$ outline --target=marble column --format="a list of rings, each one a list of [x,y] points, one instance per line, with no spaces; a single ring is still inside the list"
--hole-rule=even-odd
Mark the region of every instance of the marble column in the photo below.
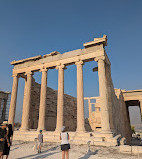
[[[34,73],[30,72],[28,72],[24,74],[27,75],[27,81],[25,81],[24,97],[23,102],[23,106],[22,121],[20,130],[23,131],[29,130],[29,120],[30,108],[31,94],[32,79],[32,74]]]
[[[60,65],[55,67],[57,68],[55,69],[58,69],[58,90],[57,105],[57,117],[56,126],[56,130],[54,131],[60,132],[63,125],[63,113],[64,97],[64,71],[65,65]]]
[[[41,86],[40,101],[39,116],[38,126],[38,130],[45,130],[45,124],[46,110],[46,96],[47,82],[47,69],[41,69],[42,75]]]
[[[142,100],[139,100],[140,104],[140,108],[141,116],[141,122],[142,120]]]
[[[9,112],[9,116],[8,123],[13,125],[14,123],[15,114],[16,106],[17,97],[18,85],[18,75],[17,74],[13,74],[13,84],[12,89],[11,100]]]
[[[91,117],[92,111],[92,105],[90,101],[92,99],[88,99],[88,103],[89,111],[89,119]]]
[[[99,62],[98,63],[98,68],[99,84],[99,90],[101,101],[101,121],[102,129],[102,133],[111,133],[109,117],[109,107],[108,109],[109,105],[108,91],[107,82],[106,74],[105,63],[105,57],[103,56],[104,57],[95,58],[95,61]]]
[[[79,61],[75,63],[77,67],[77,130],[75,131],[80,132],[84,132],[85,130],[84,114],[84,100],[83,85],[83,61]]]
[[[1,118],[3,122],[5,120],[6,112],[7,99],[4,99],[4,101],[2,113],[2,117]]]

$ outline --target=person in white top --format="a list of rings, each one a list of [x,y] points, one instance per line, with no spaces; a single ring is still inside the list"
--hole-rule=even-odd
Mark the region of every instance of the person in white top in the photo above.
[[[60,135],[61,145],[62,155],[62,159],[65,159],[65,155],[66,155],[66,159],[69,159],[69,151],[70,147],[69,140],[69,135],[65,130],[65,126],[63,126],[62,129],[62,131]]]

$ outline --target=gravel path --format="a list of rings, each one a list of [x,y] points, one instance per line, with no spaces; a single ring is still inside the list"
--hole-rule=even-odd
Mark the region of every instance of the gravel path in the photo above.
[[[13,146],[11,146],[11,150],[10,152],[9,159],[62,159],[61,153],[60,146],[56,144],[45,143],[43,146],[42,151],[39,155],[37,152],[37,150],[34,150],[34,142],[22,142],[14,141],[13,144]],[[97,147],[91,147],[91,153],[87,154],[86,152],[87,150],[87,146],[84,145],[80,146],[75,145],[71,145],[70,153],[69,155],[70,159],[138,159],[136,158],[142,159],[142,155],[140,156],[136,155],[124,154],[120,154],[117,147],[113,148]]]

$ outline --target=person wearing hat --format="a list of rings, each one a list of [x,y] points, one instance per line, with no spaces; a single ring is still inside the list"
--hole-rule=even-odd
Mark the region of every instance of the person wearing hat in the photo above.
[[[1,124],[0,131],[0,157],[2,157],[4,149],[5,143],[6,141],[8,144],[8,148],[10,146],[9,139],[8,141],[7,134],[7,130],[6,130],[8,123],[9,122],[5,121]]]
[[[42,130],[38,131],[40,132],[38,135],[38,153],[41,153],[41,148],[43,141],[43,137]]]
[[[63,126],[61,130],[62,131],[60,135],[61,145],[62,155],[62,159],[65,159],[65,155],[66,155],[66,159],[69,159],[69,151],[70,147],[69,140],[69,135],[65,130],[65,126]]]

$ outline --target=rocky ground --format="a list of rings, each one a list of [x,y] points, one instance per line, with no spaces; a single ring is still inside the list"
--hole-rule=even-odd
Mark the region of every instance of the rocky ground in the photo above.
[[[63,158],[61,156],[60,144],[56,144],[44,143],[42,150],[42,151],[39,155],[37,152],[34,148],[35,143],[33,142],[22,142],[14,141],[12,146],[11,147],[10,156],[9,154],[9,159],[59,159]],[[117,147],[112,148],[100,147],[91,147],[91,152],[89,153],[87,153],[87,145],[81,145],[79,146],[75,145],[71,145],[71,147],[69,157],[71,159],[135,159],[140,158],[142,159],[142,155],[137,155],[125,154],[119,153],[119,148]]]

